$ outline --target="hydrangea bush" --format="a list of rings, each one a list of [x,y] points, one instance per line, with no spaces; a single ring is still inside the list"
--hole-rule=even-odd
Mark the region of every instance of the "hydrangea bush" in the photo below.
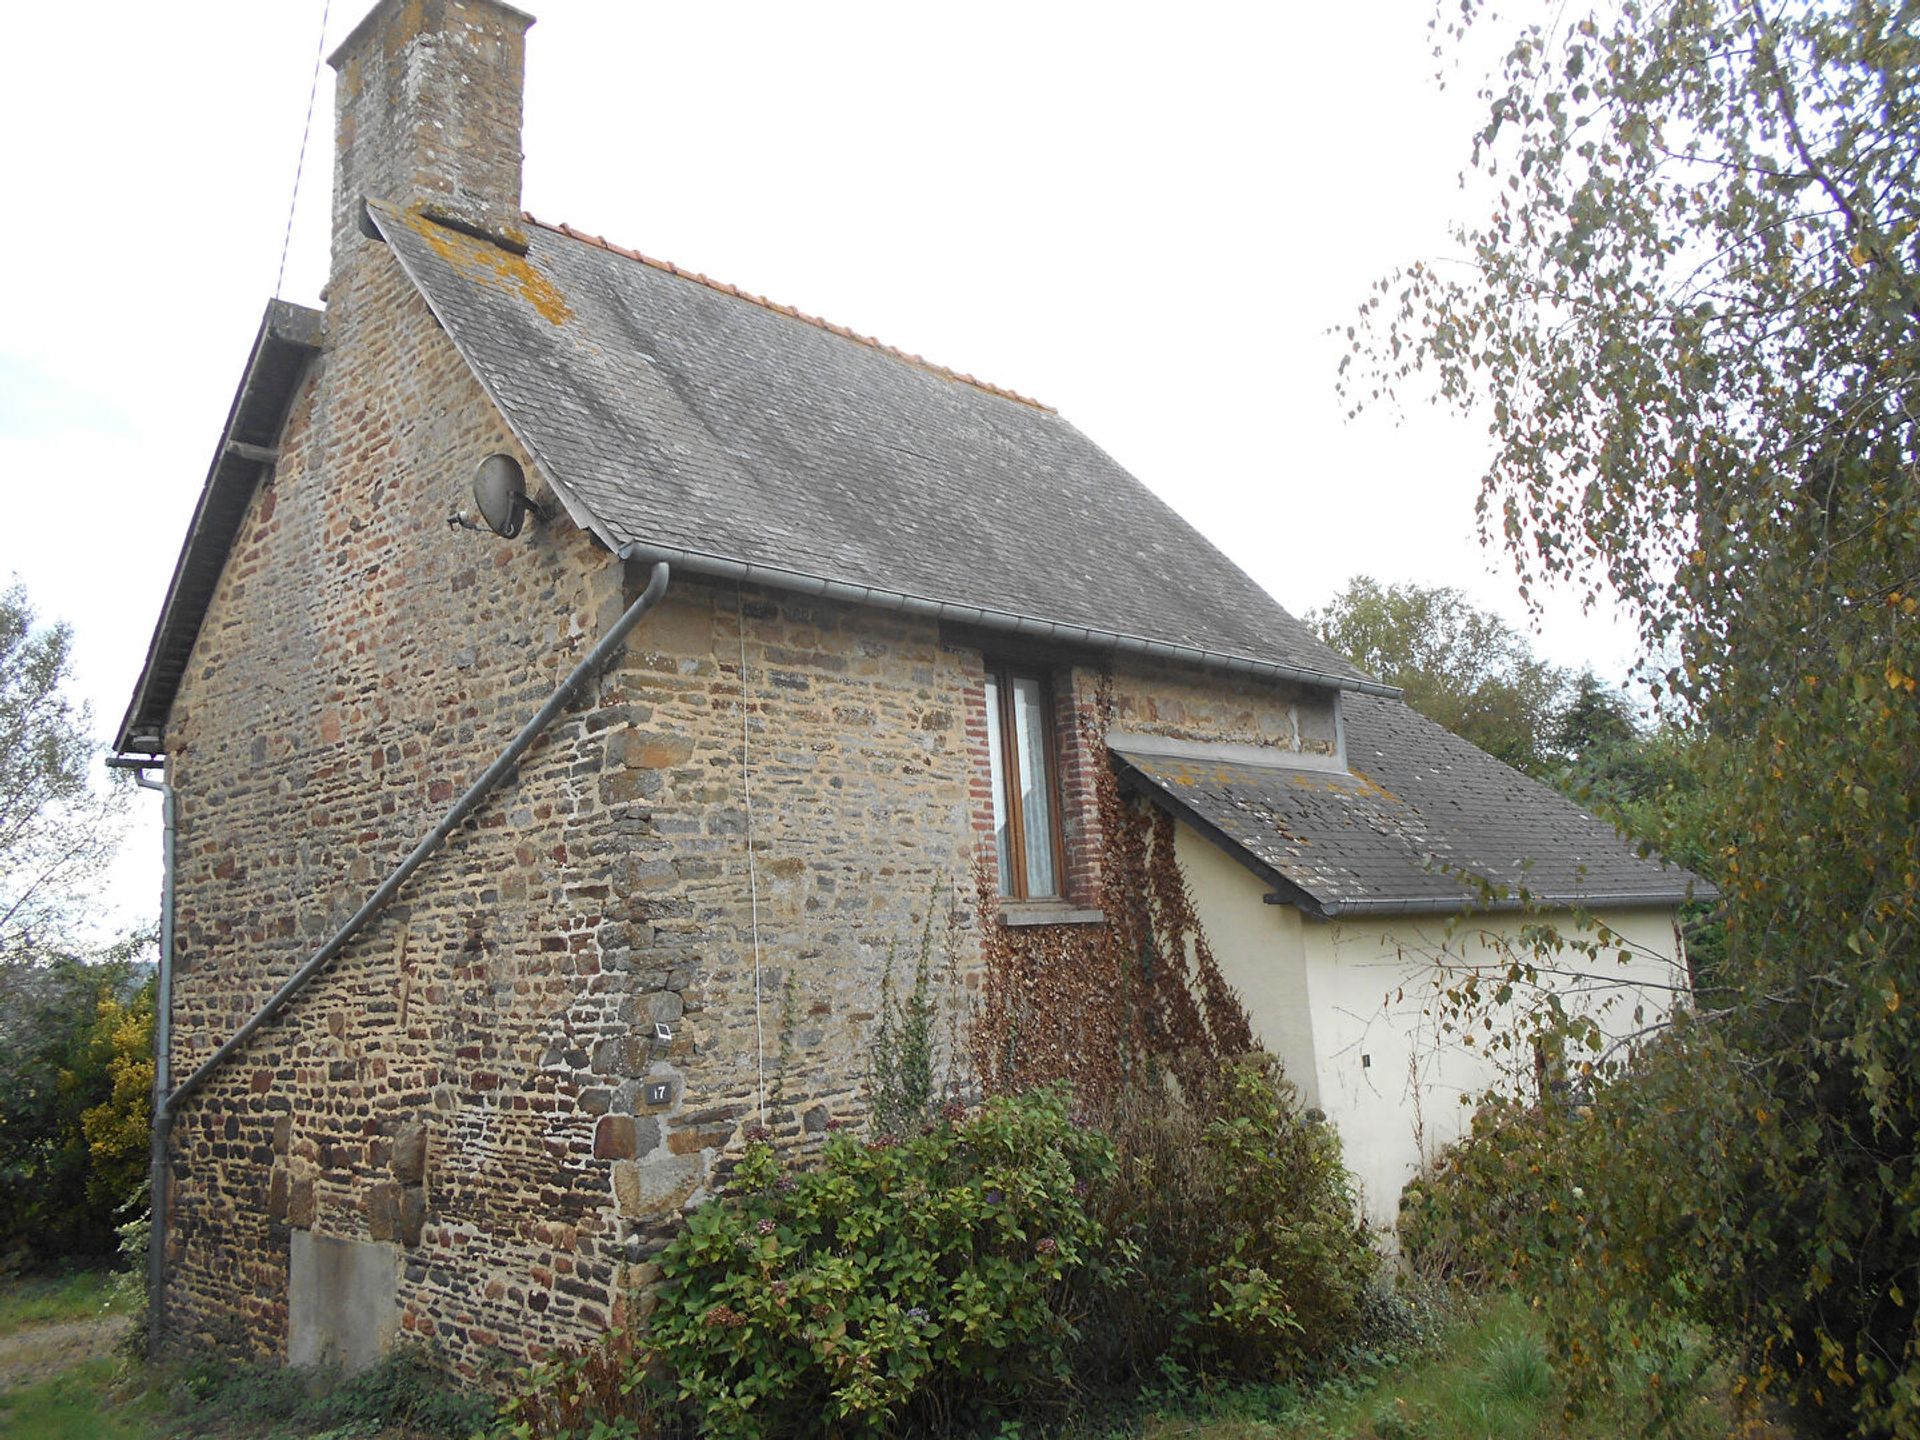
[[[700,1208],[661,1259],[667,1283],[650,1323],[651,1338],[706,1435],[728,1437],[889,1430],[910,1416],[1031,1404],[1036,1394],[1069,1385],[1081,1321],[1107,1275],[1130,1264],[1130,1251],[1091,1216],[1087,1199],[1115,1164],[1108,1138],[1075,1122],[1064,1087],[1047,1087],[1018,1096],[994,1098],[970,1118],[955,1105],[923,1133],[906,1137],[833,1134],[817,1168],[791,1169],[764,1140],[749,1144],[724,1200]]]

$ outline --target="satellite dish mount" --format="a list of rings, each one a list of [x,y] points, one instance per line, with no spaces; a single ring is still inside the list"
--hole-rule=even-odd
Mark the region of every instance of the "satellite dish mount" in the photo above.
[[[483,526],[502,538],[511,539],[518,535],[529,512],[543,522],[550,518],[547,510],[527,496],[524,471],[514,458],[505,454],[493,454],[483,460],[476,471],[472,486],[477,515],[456,510],[447,517],[450,527],[478,530]]]

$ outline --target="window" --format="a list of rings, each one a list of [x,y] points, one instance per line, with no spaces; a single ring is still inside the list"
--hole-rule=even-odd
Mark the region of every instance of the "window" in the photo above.
[[[1050,695],[1045,679],[1038,674],[990,668],[986,674],[985,693],[994,829],[1000,894],[1013,899],[1050,899],[1062,897],[1064,863],[1050,721]]]

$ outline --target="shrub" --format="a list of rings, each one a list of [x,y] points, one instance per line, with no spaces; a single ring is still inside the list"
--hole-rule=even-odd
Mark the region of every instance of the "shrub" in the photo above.
[[[928,1127],[960,1090],[955,1068],[961,1056],[958,1032],[959,962],[958,911],[947,914],[941,945],[941,1000],[936,1000],[933,974],[936,924],[941,887],[934,886],[918,942],[912,988],[902,997],[896,983],[897,944],[890,944],[881,981],[880,1013],[871,1038],[867,1077],[869,1128],[876,1135],[903,1136]],[[939,1073],[939,1026],[943,999],[949,1021],[945,1073]]]
[[[485,1396],[461,1386],[437,1362],[432,1352],[417,1345],[400,1345],[366,1371],[344,1379],[335,1372],[285,1368],[274,1364],[231,1364],[213,1356],[201,1357],[178,1374],[170,1399],[175,1416],[195,1434],[225,1434],[231,1431],[312,1434],[370,1434],[393,1426],[415,1436],[465,1437],[486,1424],[495,1408]]]
[[[955,1105],[910,1137],[831,1135],[815,1170],[792,1168],[762,1139],[749,1144],[725,1195],[696,1211],[660,1259],[664,1281],[643,1342],[623,1334],[535,1369],[509,1409],[504,1434],[525,1440],[654,1435],[683,1428],[718,1437],[798,1436],[973,1424],[1043,1411],[1090,1384],[1143,1379],[1180,1386],[1223,1375],[1258,1382],[1296,1381],[1421,1328],[1376,1292],[1377,1261],[1354,1211],[1335,1134],[1300,1111],[1292,1087],[1264,1056],[1227,1065],[1204,1097],[1172,1084],[1125,1098],[1110,1135],[1076,1122],[1064,1086],[992,1099],[970,1119]]]
[[[1487,1391],[1498,1400],[1515,1405],[1539,1405],[1548,1398],[1554,1388],[1554,1376],[1541,1338],[1529,1331],[1508,1331],[1496,1335],[1487,1347],[1485,1384]]]
[[[1541,1262],[1564,1253],[1564,1226],[1578,1224],[1589,1179],[1577,1112],[1559,1104],[1531,1105],[1510,1099],[1492,1098],[1475,1113],[1470,1130],[1425,1173],[1410,1181],[1401,1194],[1398,1233],[1404,1255],[1423,1273],[1474,1291],[1489,1291],[1533,1274]]]
[[[570,1348],[525,1373],[515,1395],[504,1405],[500,1421],[493,1433],[497,1440],[649,1440],[660,1433],[663,1398],[653,1381],[654,1356],[631,1330],[616,1327],[592,1345]]]
[[[130,1360],[141,1361],[146,1358],[148,1335],[148,1268],[152,1231],[149,1186],[143,1185],[124,1208],[122,1221],[116,1228],[118,1239],[117,1263],[108,1280],[106,1304],[128,1318],[119,1344],[123,1355]]]
[[[141,984],[134,966],[124,959],[96,962],[61,956],[50,960],[0,959],[0,1248],[19,1249],[32,1263],[104,1258],[115,1250],[118,1213],[145,1179],[146,1118],[151,1101],[152,984]]]
[[[1410,1362],[1438,1347],[1462,1312],[1451,1289],[1414,1270],[1400,1273],[1381,1267],[1360,1295],[1353,1337],[1344,1351],[1331,1357],[1330,1370],[1394,1367]]]
[[[1701,1277],[1716,1260],[1725,1213],[1680,1216],[1685,1198],[1665,1175],[1659,1146],[1680,1125],[1673,1113],[1685,1105],[1701,1130],[1699,1150],[1705,1156],[1724,1126],[1725,1096],[1704,1093],[1670,1037],[1641,1057],[1635,1071],[1596,1087],[1590,1104],[1490,1102],[1477,1113],[1470,1133],[1403,1193],[1400,1234],[1408,1255],[1420,1268],[1471,1289],[1517,1288],[1537,1297],[1555,1371],[1576,1408],[1639,1407],[1650,1428],[1686,1428],[1682,1409],[1704,1363],[1696,1323],[1717,1318],[1702,1300]],[[1765,1395],[1749,1378],[1744,1389]]]
[[[820,1170],[787,1170],[766,1143],[750,1144],[727,1196],[699,1209],[660,1259],[667,1283],[651,1320],[652,1338],[705,1434],[725,1437],[886,1429],[913,1414],[950,1416],[1026,1403],[1069,1384],[1081,1317],[1105,1269],[1125,1254],[1087,1212],[1086,1195],[1113,1167],[1109,1142],[1070,1120],[1066,1091],[1054,1087],[995,1099],[969,1120],[954,1113],[918,1136],[857,1141],[844,1132],[829,1138]]]
[[[1290,1375],[1356,1338],[1377,1259],[1355,1211],[1336,1133],[1301,1112],[1295,1089],[1269,1057],[1229,1062],[1203,1096],[1166,1084],[1135,1083],[1123,1096],[1113,1123],[1119,1163],[1101,1195],[1100,1217],[1137,1250],[1141,1277],[1105,1297],[1104,1351],[1094,1361],[1099,1369],[1142,1372],[1165,1363],[1258,1379]]]
[[[375,1366],[342,1382],[331,1392],[315,1400],[302,1415],[316,1425],[342,1430],[396,1427],[418,1435],[461,1437],[472,1435],[490,1417],[493,1407],[486,1397],[461,1386],[437,1362],[433,1353],[417,1345],[400,1345]]]

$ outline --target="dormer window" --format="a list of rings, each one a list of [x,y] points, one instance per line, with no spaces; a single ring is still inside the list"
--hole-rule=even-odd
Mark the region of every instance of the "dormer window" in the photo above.
[[[1014,900],[1055,899],[1063,895],[1064,856],[1051,718],[1053,701],[1044,674],[1007,668],[988,668],[985,685],[993,823],[1000,895]]]

